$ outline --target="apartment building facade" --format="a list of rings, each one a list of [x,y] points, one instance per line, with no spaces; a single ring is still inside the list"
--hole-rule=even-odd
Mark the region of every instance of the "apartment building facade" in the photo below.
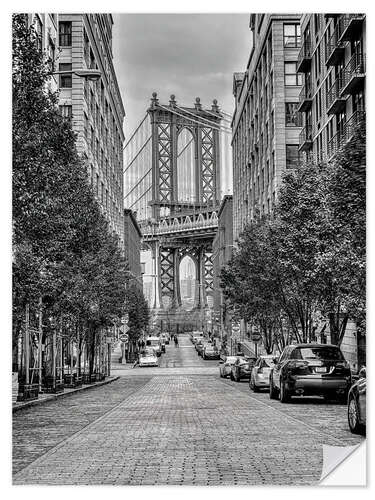
[[[225,332],[229,333],[230,327],[230,318],[226,311],[225,299],[220,284],[220,276],[222,268],[228,263],[232,256],[233,252],[233,195],[225,195],[221,202],[218,214],[218,228],[217,233],[213,241],[213,253],[212,257],[213,263],[213,307],[214,311],[213,324],[213,330],[215,334]]]
[[[27,13],[27,21],[29,26],[33,26],[37,37],[37,46],[40,51],[45,53],[51,62],[51,69],[52,71],[56,69],[54,61],[56,60],[56,56],[58,49],[58,14],[54,13]],[[52,92],[58,91],[58,79],[56,75],[53,74],[48,84]]]
[[[301,23],[302,44],[298,59],[297,70],[304,75],[304,83],[299,96],[299,110],[303,116],[303,128],[300,135],[299,150],[304,153],[306,160],[329,161],[344,142],[349,140],[357,123],[365,117],[366,37],[366,20],[364,14],[307,14],[302,16]]]
[[[87,163],[89,179],[98,202],[109,223],[110,230],[119,236],[121,249],[124,248],[123,166],[123,122],[125,114],[113,63],[112,42],[112,34],[113,20],[111,14],[77,14],[58,14],[58,44],[59,52],[56,58],[56,71],[60,72],[58,81],[59,87],[59,106],[62,114],[71,119],[73,129],[77,134],[77,150]],[[73,72],[84,69],[98,69],[102,75],[96,81],[80,77]]]
[[[233,178],[233,239],[237,239],[247,221],[251,220],[258,211],[262,214],[271,214],[276,200],[283,173],[286,169],[295,167],[299,162],[299,136],[302,129],[301,116],[298,112],[298,100],[303,80],[302,75],[297,72],[297,62],[301,44],[300,25],[301,16],[297,14],[250,14],[250,26],[253,36],[253,44],[245,73],[234,73],[233,84],[233,91],[235,102],[235,108],[232,124]]]
[[[142,279],[142,273],[140,257],[141,255],[141,242],[142,234],[136,218],[136,214],[130,209],[124,209],[124,237],[125,241],[124,248],[124,255],[128,263],[129,277],[129,282],[138,286],[142,290],[143,286]]]
[[[301,25],[302,46],[298,58],[297,70],[303,74],[304,82],[299,99],[299,111],[303,117],[303,128],[300,135],[299,148],[306,161],[317,161],[324,162],[331,161],[340,147],[350,140],[356,127],[365,117],[366,75],[366,19],[364,14],[307,14],[302,16]],[[342,352],[355,370],[366,362],[366,337],[358,334],[354,321],[349,321],[341,346]],[[325,341],[330,342],[329,329]]]

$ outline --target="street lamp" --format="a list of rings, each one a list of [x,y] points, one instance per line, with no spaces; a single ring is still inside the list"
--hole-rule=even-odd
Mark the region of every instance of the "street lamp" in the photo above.
[[[81,78],[84,78],[91,81],[96,81],[100,79],[101,77],[101,71],[96,69],[76,69],[78,70],[73,70],[61,71],[53,72],[50,74],[55,75],[71,75],[69,74],[75,75]]]

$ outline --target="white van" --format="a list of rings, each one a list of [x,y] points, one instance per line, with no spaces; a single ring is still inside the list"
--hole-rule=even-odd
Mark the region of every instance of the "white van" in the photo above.
[[[146,342],[146,347],[152,347],[155,351],[158,357],[159,355],[160,357],[162,350],[161,342],[159,338],[160,337],[155,337],[149,336],[151,337],[146,338],[145,344]]]

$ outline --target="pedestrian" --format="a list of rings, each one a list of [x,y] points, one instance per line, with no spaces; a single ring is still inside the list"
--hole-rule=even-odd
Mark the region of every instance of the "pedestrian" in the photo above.
[[[178,347],[178,338],[176,334],[175,333],[174,338],[175,347]]]

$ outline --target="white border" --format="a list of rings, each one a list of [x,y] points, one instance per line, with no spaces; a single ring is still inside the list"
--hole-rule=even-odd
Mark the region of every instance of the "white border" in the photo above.
[[[152,496],[153,500],[175,498],[176,494],[181,498],[189,498],[193,495],[226,499],[230,496],[258,495],[263,498],[312,498],[330,498],[337,492],[341,499],[352,498],[357,495],[362,499],[375,495],[370,474],[368,478],[369,487],[365,489],[328,487],[320,489],[300,487],[296,488],[262,487],[260,491],[254,487],[219,488],[179,487],[133,487],[119,490],[112,487],[63,488],[35,487],[11,487],[11,429],[9,388],[4,383],[4,379],[10,381],[11,326],[10,319],[11,304],[10,297],[11,277],[10,273],[11,255],[11,235],[10,231],[11,209],[11,72],[10,56],[11,52],[10,23],[10,13],[16,11],[101,12],[200,12],[299,12],[314,7],[314,12],[363,12],[367,13],[368,39],[367,88],[372,90],[366,95],[369,121],[367,135],[368,139],[368,193],[374,193],[374,175],[371,167],[374,167],[374,136],[372,105],[375,90],[373,74],[374,66],[373,58],[374,36],[373,16],[374,7],[368,2],[330,1],[316,1],[312,4],[290,1],[279,2],[275,1],[262,2],[253,6],[246,0],[232,0],[228,2],[213,2],[198,0],[191,0],[185,3],[162,0],[155,2],[140,0],[133,2],[108,1],[104,3],[95,0],[76,2],[68,0],[59,3],[20,1],[13,1],[6,6],[2,3],[0,21],[2,71],[1,88],[2,103],[1,124],[2,154],[0,187],[2,255],[1,292],[1,325],[3,361],[1,365],[3,395],[2,430],[7,429],[7,439],[3,439],[1,459],[2,492],[3,498],[41,499],[53,497],[57,499],[78,497],[102,498],[108,495],[129,495],[139,498]],[[372,226],[373,220],[375,196],[368,196],[368,273],[369,277],[368,284],[368,360],[374,360],[374,343],[371,339],[374,331],[373,279],[374,232]],[[370,422],[373,411],[372,383],[368,397],[370,404],[368,421]],[[371,471],[371,458],[372,440],[368,438],[368,471]],[[371,364],[366,371],[371,379]],[[346,479],[350,474],[350,469],[346,474]]]

